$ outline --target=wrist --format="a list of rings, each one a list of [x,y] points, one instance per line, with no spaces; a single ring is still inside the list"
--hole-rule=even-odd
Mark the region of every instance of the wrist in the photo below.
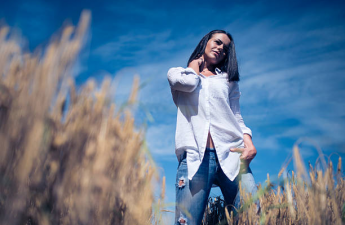
[[[244,134],[243,136],[243,140],[246,147],[250,147],[254,146],[252,140],[251,136],[248,134]]]

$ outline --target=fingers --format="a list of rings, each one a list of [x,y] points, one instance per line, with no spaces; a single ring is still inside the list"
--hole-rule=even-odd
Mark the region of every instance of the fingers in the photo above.
[[[202,66],[204,62],[204,59],[203,54],[198,60],[198,65],[201,67]]]
[[[246,159],[246,160],[250,159],[250,160],[254,158],[256,154],[256,150],[254,148],[254,152],[251,148],[231,148],[230,151],[232,152],[236,152],[241,153],[241,159]]]
[[[230,151],[232,152],[236,152],[241,153],[240,158],[241,160],[245,160],[247,158],[247,154],[245,153],[245,149],[243,148],[231,148]]]
[[[233,152],[243,153],[245,150],[244,148],[231,148],[230,151]]]

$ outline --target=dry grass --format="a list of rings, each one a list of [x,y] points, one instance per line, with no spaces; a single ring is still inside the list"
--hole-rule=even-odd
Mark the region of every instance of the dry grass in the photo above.
[[[222,221],[226,222],[225,221],[226,216],[225,207],[225,202],[222,198],[222,196],[219,196],[214,198],[210,197],[209,197],[206,208],[204,213],[203,218],[201,225],[218,224]]]
[[[134,121],[129,110],[116,110],[116,106],[111,101],[109,90],[110,80],[105,79],[99,91],[94,81],[90,81],[77,92],[70,74],[83,43],[90,17],[89,12],[83,12],[78,27],[68,26],[63,29],[60,35],[52,39],[50,43],[44,50],[33,53],[24,53],[20,45],[11,37],[9,28],[1,27],[0,34],[0,141],[1,146],[0,157],[0,224],[111,224],[150,224],[157,221],[158,216],[153,217],[152,210],[154,199],[152,192],[152,180],[155,170],[142,151],[144,133],[134,128]],[[134,103],[139,81],[136,80],[128,103]]]
[[[152,181],[155,171],[152,161],[147,160],[144,150],[144,132],[135,128],[133,118],[129,110],[121,107],[117,109],[110,99],[110,80],[106,79],[98,91],[95,82],[90,81],[77,92],[71,77],[71,71],[82,46],[90,17],[88,12],[84,12],[77,27],[68,26],[63,29],[60,35],[52,39],[50,43],[44,50],[33,53],[25,53],[15,39],[11,37],[9,28],[3,26],[0,30],[0,209],[0,224],[37,224],[41,225],[56,224],[162,224],[161,210],[164,206],[165,182],[164,177],[160,199],[155,204]],[[339,158],[337,173],[333,175],[333,167],[331,163],[322,170],[317,170],[310,167],[308,174],[299,154],[298,143],[294,148],[294,162],[298,171],[288,179],[285,169],[290,160],[285,164],[279,175],[284,174],[284,183],[275,188],[268,176],[266,188],[260,187],[257,196],[252,197],[244,194],[242,190],[242,206],[236,213],[225,210],[226,222],[230,224],[345,224],[345,183],[341,170],[341,158]],[[135,79],[128,105],[135,103],[139,80]],[[218,206],[217,210],[206,209],[205,219],[207,212],[215,212],[224,217],[219,204],[211,203]],[[257,214],[256,199],[260,201],[261,211]],[[322,165],[326,165],[324,161],[321,156]]]
[[[308,175],[299,152],[298,146],[299,140],[294,147],[293,152],[294,155],[284,164],[278,176],[283,174],[284,178],[278,186],[274,185],[267,174],[266,187],[259,186],[258,192],[256,196],[250,196],[240,189],[241,197],[241,208],[232,211],[228,210],[231,207],[224,207],[223,200],[218,197],[213,201],[209,200],[205,213],[203,224],[213,225],[230,224],[293,224],[311,224],[315,225],[328,224],[345,224],[345,183],[342,172],[342,159],[339,157],[336,174],[333,173],[333,166],[331,160],[328,165],[321,155],[320,159],[325,168],[324,170],[316,170],[310,166]],[[297,171],[296,175],[292,170],[290,178],[286,171],[287,166],[293,158]],[[259,201],[261,207],[258,212],[257,201]]]
[[[330,162],[325,170],[317,170],[309,167],[309,176],[303,163],[299,151],[297,142],[293,150],[293,158],[297,171],[297,175],[292,171],[291,177],[287,178],[287,173],[282,171],[278,174],[284,174],[283,183],[276,188],[271,182],[268,175],[266,187],[259,187],[258,195],[253,197],[246,195],[241,189],[242,202],[242,206],[238,211],[237,215],[230,215],[226,209],[227,220],[228,224],[311,224],[315,225],[328,224],[345,224],[345,182],[341,170],[341,158],[339,158],[336,175],[333,172],[333,164]],[[257,213],[257,208],[254,202],[259,199],[261,207],[261,211]],[[282,170],[286,169],[286,165],[284,165]]]

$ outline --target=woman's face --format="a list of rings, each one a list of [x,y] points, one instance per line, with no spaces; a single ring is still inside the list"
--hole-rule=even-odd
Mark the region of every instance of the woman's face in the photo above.
[[[226,34],[222,33],[215,33],[207,43],[204,54],[204,58],[207,63],[215,65],[219,64],[226,56],[227,55],[230,43],[230,39],[229,38]]]

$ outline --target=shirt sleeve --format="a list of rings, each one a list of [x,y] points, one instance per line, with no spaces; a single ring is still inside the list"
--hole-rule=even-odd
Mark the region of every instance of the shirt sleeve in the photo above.
[[[171,89],[174,90],[185,92],[191,92],[195,90],[199,83],[200,79],[200,78],[196,72],[191,68],[173,67],[175,68],[172,68],[168,71],[167,76]]]
[[[243,134],[247,134],[251,136],[252,136],[252,132],[251,129],[246,126],[241,115],[240,108],[239,99],[241,94],[239,90],[239,86],[237,82],[234,82],[234,86],[232,91],[230,93],[230,106],[233,113],[239,125],[242,130]]]

